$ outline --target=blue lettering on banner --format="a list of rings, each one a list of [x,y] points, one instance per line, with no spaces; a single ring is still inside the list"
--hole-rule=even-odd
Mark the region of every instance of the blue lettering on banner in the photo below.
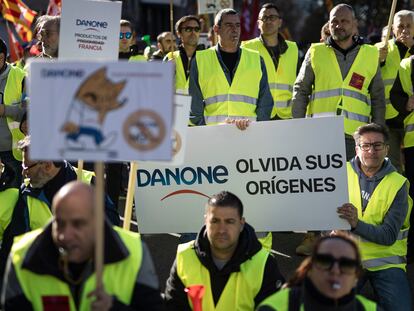
[[[79,26],[83,26],[97,28],[107,28],[108,24],[107,22],[102,21],[88,20],[76,19],[76,25]]]
[[[84,70],[68,69],[55,69],[51,70],[47,69],[42,69],[41,72],[41,76],[44,78],[82,78],[85,74]]]
[[[228,182],[228,172],[227,167],[220,165],[214,167],[208,166],[207,168],[197,167],[189,167],[170,169],[162,169],[164,170],[157,169],[153,170],[152,173],[144,169],[137,169],[137,179],[138,187],[155,186],[169,186],[173,184],[178,185],[188,185],[208,183],[211,184],[215,183],[222,184]]]

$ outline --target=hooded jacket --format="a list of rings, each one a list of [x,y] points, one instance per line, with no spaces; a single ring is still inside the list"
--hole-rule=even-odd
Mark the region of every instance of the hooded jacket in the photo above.
[[[203,226],[198,235],[195,242],[194,247],[197,257],[205,268],[209,271],[210,275],[211,290],[215,306],[217,304],[231,274],[240,271],[240,265],[246,261],[251,259],[262,247],[256,236],[254,229],[246,223],[239,237],[239,241],[234,254],[221,270],[218,269],[213,260],[205,226]],[[165,293],[165,298],[168,310],[181,310],[179,311],[191,310],[186,293],[184,291],[184,285],[179,277],[177,273],[177,262],[175,260],[171,269],[170,276],[167,281]],[[276,260],[271,254],[269,254],[265,267],[261,289],[255,298],[255,307],[269,295],[277,291],[285,281],[279,270]]]
[[[385,216],[382,225],[374,225],[366,223],[359,219],[356,226],[352,231],[354,233],[367,240],[382,245],[392,245],[396,240],[400,230],[403,225],[408,209],[408,203],[407,199],[408,195],[408,187],[403,186],[398,192],[386,215]],[[385,176],[396,170],[389,159],[385,158],[381,169],[372,177],[368,177],[360,170],[360,161],[358,157],[356,157],[350,161],[352,167],[359,177],[360,190],[361,188],[362,208],[364,211],[372,194],[377,186]]]

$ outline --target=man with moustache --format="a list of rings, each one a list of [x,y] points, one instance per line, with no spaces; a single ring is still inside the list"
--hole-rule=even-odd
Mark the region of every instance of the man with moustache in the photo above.
[[[279,32],[282,22],[281,12],[275,4],[271,3],[265,3],[262,7],[259,13],[257,24],[260,31],[260,36],[254,39],[242,43],[243,47],[258,51],[263,58],[266,65],[269,85],[272,95],[274,104],[271,116],[275,120],[284,119],[292,118],[291,109],[291,102],[293,85],[296,78],[298,58],[298,48],[295,42],[286,40]]]
[[[348,179],[349,201],[337,209],[341,218],[347,220],[351,227],[351,232],[358,237],[364,271],[364,275],[360,281],[359,288],[363,286],[366,281],[370,282],[374,290],[379,306],[386,311],[412,311],[411,291],[406,272],[407,237],[410,224],[410,215],[412,207],[412,201],[408,194],[408,183],[406,178],[399,174],[386,156],[389,150],[388,139],[388,132],[384,126],[372,123],[359,127],[354,135],[356,156],[348,164]]]
[[[324,43],[312,44],[307,53],[293,88],[292,109],[293,118],[313,117],[314,118],[330,116],[343,116],[347,159],[351,159],[355,154],[354,142],[352,135],[359,126],[372,122],[384,125],[385,107],[384,87],[378,62],[379,52],[375,47],[362,43],[359,37],[354,35],[357,31],[357,22],[353,8],[346,4],[339,4],[330,11],[329,28],[331,34]]]
[[[166,284],[165,299],[168,311],[185,311],[194,309],[194,302],[190,305],[185,288],[191,289],[193,285],[203,285],[205,291],[201,300],[202,310],[254,310],[266,297],[280,289],[284,279],[279,270],[276,260],[261,244],[256,237],[254,230],[245,220],[243,216],[243,205],[239,198],[230,192],[223,191],[209,198],[206,208],[204,218],[205,223],[195,240],[178,246],[177,255]]]
[[[209,125],[232,121],[239,129],[245,129],[251,121],[260,121],[269,120],[273,104],[268,84],[266,68],[263,60],[257,52],[239,47],[240,31],[240,18],[237,12],[232,9],[223,9],[217,13],[214,23],[214,30],[218,37],[218,44],[206,50],[198,52],[191,62],[189,92],[192,98],[190,122],[195,125]]]

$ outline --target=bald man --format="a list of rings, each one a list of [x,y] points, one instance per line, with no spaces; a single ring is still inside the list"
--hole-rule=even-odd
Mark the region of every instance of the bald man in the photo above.
[[[93,259],[95,243],[94,203],[94,189],[90,186],[75,180],[61,188],[54,198],[52,206],[54,217],[52,222],[43,229],[30,232],[15,241],[9,258],[2,297],[2,303],[5,310],[42,310],[53,309],[58,306],[64,310],[159,310],[163,309],[157,278],[151,258],[146,246],[141,240],[139,234],[129,232],[117,227],[111,227],[106,221],[104,241],[105,247],[103,282],[103,288],[95,288]]]

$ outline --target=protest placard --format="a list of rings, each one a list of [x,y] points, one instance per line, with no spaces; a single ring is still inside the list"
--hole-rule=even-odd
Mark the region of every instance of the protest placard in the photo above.
[[[343,136],[343,118],[301,119],[252,123],[246,131],[240,131],[233,125],[222,125],[189,128],[184,166],[164,166],[157,163],[140,162],[137,173],[136,206],[137,218],[140,232],[147,233],[174,232],[198,232],[203,222],[204,208],[209,196],[223,190],[228,190],[239,196],[244,204],[246,220],[258,230],[284,231],[297,230],[349,229],[349,225],[337,216],[336,208],[348,201],[345,149],[344,140],[338,138]]]
[[[219,11],[226,8],[233,8],[233,0],[198,0],[198,14],[215,14]]]

